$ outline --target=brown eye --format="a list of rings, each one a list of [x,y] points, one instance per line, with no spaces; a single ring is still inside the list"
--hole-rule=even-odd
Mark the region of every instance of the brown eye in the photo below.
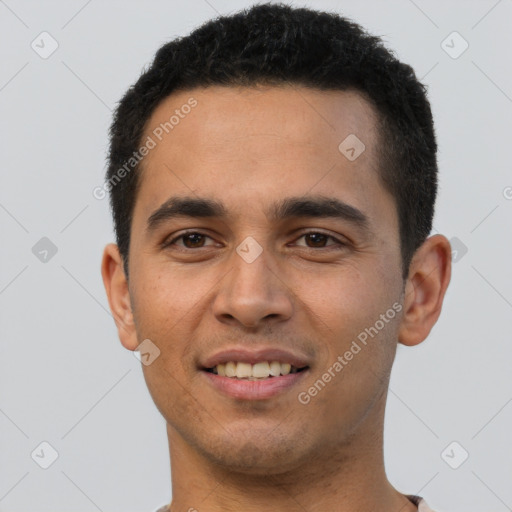
[[[308,232],[300,236],[298,240],[303,239],[307,243],[303,244],[297,244],[297,245],[309,248],[318,248],[341,247],[345,245],[344,243],[332,236],[321,232]],[[331,240],[335,243],[328,244],[328,240]]]
[[[169,247],[174,246],[183,249],[196,249],[205,247],[209,246],[205,243],[207,239],[213,240],[208,236],[199,232],[189,232],[180,235],[165,243],[163,247]],[[177,242],[181,241],[181,243]]]
[[[321,233],[312,233],[304,235],[306,241],[310,241],[311,242],[313,247],[324,247],[329,237],[328,236]]]
[[[202,247],[204,244],[204,235],[197,233],[193,233],[191,234],[183,235],[182,237],[184,245],[188,248],[193,248]]]

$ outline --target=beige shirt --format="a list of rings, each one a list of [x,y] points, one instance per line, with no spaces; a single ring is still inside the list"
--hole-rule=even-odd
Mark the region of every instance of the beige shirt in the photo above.
[[[414,504],[418,507],[418,512],[434,512],[428,505],[424,499],[422,497],[414,495],[406,495],[407,498]],[[168,512],[168,505],[164,505],[154,512]]]
[[[427,503],[422,497],[414,495],[406,495],[406,497],[418,507],[418,512],[434,512],[428,505]],[[165,508],[163,512],[167,512],[165,510]]]

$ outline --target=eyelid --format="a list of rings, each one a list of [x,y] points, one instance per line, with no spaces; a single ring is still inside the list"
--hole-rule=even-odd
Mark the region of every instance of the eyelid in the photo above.
[[[318,234],[323,235],[335,241],[338,246],[346,246],[350,243],[346,238],[340,235],[333,235],[332,233],[326,232],[321,229],[316,229],[308,228],[307,230],[299,232],[297,237],[295,238],[295,242],[306,235],[311,234]],[[333,245],[324,247],[316,248],[317,249],[326,249],[329,247],[333,247]],[[306,246],[306,248],[315,249],[315,248]]]
[[[183,238],[188,235],[197,234],[207,238],[213,239],[214,238],[201,230],[197,229],[188,229],[182,232],[179,232],[179,234],[168,237],[162,242],[161,246],[164,248],[173,244],[177,241]],[[184,247],[185,250],[194,250],[189,248]]]
[[[304,231],[295,234],[295,242],[301,238],[309,234],[321,234],[333,240],[336,244],[324,247],[317,248],[313,247],[301,246],[310,249],[318,250],[336,246],[345,246],[349,245],[349,241],[344,237],[340,235],[334,235],[319,229],[308,228]],[[197,234],[213,240],[213,237],[198,229],[188,229],[174,236],[169,240],[167,237],[162,244],[162,247],[165,248],[172,245],[177,241],[191,234]],[[205,248],[203,246],[195,249],[184,247],[182,248],[187,251],[192,251]]]

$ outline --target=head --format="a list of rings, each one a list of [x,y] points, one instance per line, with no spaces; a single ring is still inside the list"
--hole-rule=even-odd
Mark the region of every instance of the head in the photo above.
[[[219,86],[294,85],[325,91],[356,91],[376,110],[378,130],[378,174],[383,185],[394,198],[398,216],[403,275],[406,278],[411,257],[431,231],[437,187],[437,148],[431,111],[424,86],[418,81],[412,68],[396,59],[379,38],[368,34],[358,25],[338,15],[267,4],[233,15],[208,22],[187,36],[170,42],[159,49],[151,66],[128,91],[119,104],[111,128],[111,142],[107,178],[118,246],[128,275],[132,218],[144,161],[132,160],[133,165],[126,165],[144,143],[143,133],[153,112],[171,94],[197,87]],[[119,180],[119,169],[129,169]]]
[[[174,433],[211,461],[250,472],[285,471],[347,440],[371,418],[381,420],[390,371],[398,342],[412,346],[424,340],[438,317],[450,274],[448,241],[440,235],[430,237],[437,186],[436,144],[432,116],[424,87],[417,79],[411,67],[398,61],[382,42],[342,16],[267,3],[211,22],[159,49],[151,66],[126,93],[114,114],[107,177],[118,245],[105,248],[102,273],[123,345],[132,350],[148,338],[161,354],[143,370],[153,399]],[[252,401],[226,396],[208,384],[204,366],[215,352],[237,345],[253,349],[273,347],[293,352],[307,363],[299,385],[272,398]]]

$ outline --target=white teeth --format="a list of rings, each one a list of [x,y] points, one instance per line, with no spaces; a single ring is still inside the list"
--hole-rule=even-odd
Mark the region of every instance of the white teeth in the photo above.
[[[242,378],[251,377],[252,375],[252,365],[248,363],[238,362],[236,369],[236,377],[238,378]]]
[[[270,364],[270,374],[275,377],[275,376],[279,376],[281,371],[281,364],[278,362],[275,361]]]
[[[291,365],[287,363],[281,365],[281,373],[282,375],[286,375],[290,373],[291,369]]]
[[[236,372],[237,364],[234,362],[227,362],[225,366],[225,371],[226,377],[234,377],[236,376]]]
[[[252,365],[252,369],[251,376],[259,378],[265,378],[269,377],[270,371],[270,366],[268,362],[262,362]]]
[[[224,364],[219,364],[213,368],[213,373],[220,375],[218,376],[235,377],[241,379],[248,379],[252,380],[269,378],[269,376],[276,377],[280,375],[284,375],[297,372],[297,368],[293,367],[288,363],[281,363],[277,361],[266,362],[266,361],[257,363],[253,365],[248,363],[231,361]]]

